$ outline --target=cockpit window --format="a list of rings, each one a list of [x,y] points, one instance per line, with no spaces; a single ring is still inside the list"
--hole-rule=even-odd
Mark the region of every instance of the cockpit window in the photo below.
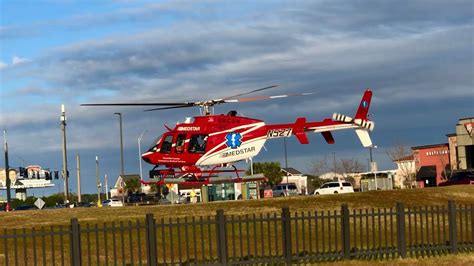
[[[196,135],[192,135],[189,143],[189,147],[188,149],[189,153],[205,153],[206,145],[208,136],[207,135],[199,134],[194,134]]]
[[[158,150],[158,145],[161,141],[162,137],[162,135],[160,136],[154,140],[151,146],[148,150],[150,152],[156,152],[157,148]]]
[[[175,149],[176,153],[182,153],[184,149],[184,147],[186,136],[185,134],[181,134],[177,136],[176,140],[176,144]]]
[[[170,134],[165,137],[162,143],[160,151],[162,153],[170,153],[172,145],[173,135]]]

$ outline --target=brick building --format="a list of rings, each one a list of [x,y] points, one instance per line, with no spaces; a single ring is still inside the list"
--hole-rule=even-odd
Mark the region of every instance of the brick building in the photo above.
[[[449,147],[448,143],[443,143],[441,144],[428,145],[422,146],[412,147],[414,161],[417,171],[416,175],[416,179],[418,187],[431,187],[436,186],[440,183],[446,180],[447,176],[449,176],[450,168],[450,164]]]

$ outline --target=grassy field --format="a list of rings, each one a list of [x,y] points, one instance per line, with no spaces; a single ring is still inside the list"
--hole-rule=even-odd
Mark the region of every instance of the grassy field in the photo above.
[[[371,209],[382,211],[386,208],[393,208],[397,202],[402,202],[408,207],[441,205],[446,206],[449,199],[461,205],[474,204],[474,186],[454,186],[450,187],[386,191],[378,191],[340,195],[317,196],[299,196],[295,197],[242,201],[216,202],[201,204],[138,206],[133,206],[118,208],[94,208],[54,209],[0,213],[0,234],[6,229],[10,232],[15,229],[19,232],[24,228],[30,233],[33,227],[40,231],[59,230],[58,224],[66,231],[72,218],[78,218],[83,229],[92,229],[91,234],[82,234],[83,251],[91,255],[87,263],[105,265],[115,252],[117,261],[129,261],[132,253],[147,259],[143,249],[145,237],[143,228],[135,230],[136,220],[143,226],[146,213],[152,213],[159,223],[174,223],[177,219],[191,221],[190,217],[203,217],[215,216],[217,209],[223,209],[226,215],[245,218],[247,214],[251,216],[269,217],[280,214],[283,207],[289,206],[293,216],[316,211],[330,213],[341,208],[341,204],[348,204],[350,210]],[[257,223],[253,226],[244,222],[241,228],[237,225],[227,224],[227,230],[229,237],[229,255],[234,257],[243,252],[244,256],[273,251],[277,254],[282,254],[282,246],[275,245],[282,234],[280,225],[276,223]],[[166,226],[157,231],[157,246],[160,260],[176,256],[189,244],[184,227]],[[45,241],[38,236],[35,243],[30,239],[18,239],[19,255],[27,254],[30,259],[37,251],[40,258],[41,248],[35,251],[34,246],[45,245],[45,264],[53,265],[55,256],[59,261],[58,253],[63,253],[66,265],[69,261],[68,249],[70,243],[65,239],[64,252],[60,252],[59,240],[57,236],[53,247],[48,237]],[[470,265],[473,261],[472,253],[455,256],[439,256],[424,259],[408,258],[404,260],[393,259],[380,261],[376,260],[362,260],[338,261],[337,264],[356,265],[371,263],[377,264],[402,265],[442,263],[452,260],[457,265]],[[217,258],[215,226],[194,224],[194,231],[199,241],[197,246],[190,246],[190,254],[196,254],[198,259],[202,254],[214,254],[210,260]],[[303,223],[299,220],[293,223],[295,236],[299,235],[300,242],[293,243],[294,248],[305,249],[301,242],[302,238],[320,244],[329,240],[327,232],[313,224]],[[125,226],[123,239],[111,231],[98,231],[95,235],[93,228],[101,227],[105,223],[116,228]],[[341,234],[339,220],[327,220],[326,226],[332,223],[333,234]],[[318,231],[320,236],[310,240],[311,236],[305,233],[304,229]],[[368,235],[364,229],[369,226],[369,221],[358,225],[364,228],[359,237]],[[3,244],[0,248],[0,265],[5,255]],[[363,244],[359,248],[376,246],[371,239],[371,243]],[[383,225],[387,217],[374,220]],[[341,242],[334,244],[335,250],[341,249]],[[109,245],[117,240],[116,250]],[[104,256],[104,251],[110,255],[108,261]],[[332,252],[330,245],[324,252]],[[383,242],[387,236],[383,236],[379,241]],[[22,246],[28,246],[26,250],[22,252]],[[15,244],[11,239],[7,245]],[[355,221],[351,220],[351,229]],[[351,239],[355,237],[353,231]],[[56,256],[52,251],[56,249]]]
[[[383,191],[377,191],[347,194],[320,196],[299,196],[287,198],[279,198],[255,200],[202,203],[198,204],[141,206],[132,206],[117,208],[85,208],[34,210],[0,213],[0,229],[26,228],[56,225],[68,225],[71,218],[78,218],[80,222],[85,222],[90,224],[116,221],[143,220],[146,213],[153,213],[156,218],[179,218],[197,216],[214,216],[217,209],[223,209],[226,215],[238,215],[281,212],[282,207],[288,206],[292,212],[323,210],[338,210],[342,204],[347,203],[350,209],[377,208],[386,208],[395,207],[396,202],[401,202],[407,206],[447,205],[448,200],[453,200],[458,204],[474,204],[474,186],[451,186],[449,187],[442,187],[419,189]]]

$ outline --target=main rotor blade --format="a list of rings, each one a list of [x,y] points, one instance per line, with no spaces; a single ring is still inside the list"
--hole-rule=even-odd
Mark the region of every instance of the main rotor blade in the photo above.
[[[272,85],[270,86],[254,90],[248,92],[235,95],[223,98],[222,100],[225,100],[223,101],[230,99],[242,96],[253,93],[265,90],[279,86],[280,85]]]
[[[281,95],[267,96],[259,96],[246,98],[230,99],[224,100],[224,102],[229,103],[248,102],[249,102],[274,99],[290,97],[297,96],[305,96],[314,94],[316,93],[294,93],[290,94]]]
[[[177,106],[193,104],[192,102],[183,102],[179,103],[97,103],[85,104],[81,104],[81,106]]]
[[[169,107],[157,108],[143,110],[146,112],[151,111],[163,110],[170,109],[183,108],[192,107],[195,105],[181,105],[179,106],[173,106]]]

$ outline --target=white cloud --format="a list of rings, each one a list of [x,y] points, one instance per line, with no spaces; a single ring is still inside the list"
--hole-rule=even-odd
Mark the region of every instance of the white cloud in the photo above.
[[[31,60],[29,59],[20,57],[15,55],[15,56],[12,57],[12,66],[18,65],[31,62]]]
[[[1,61],[0,62],[0,70],[6,69],[8,66],[7,64]]]

